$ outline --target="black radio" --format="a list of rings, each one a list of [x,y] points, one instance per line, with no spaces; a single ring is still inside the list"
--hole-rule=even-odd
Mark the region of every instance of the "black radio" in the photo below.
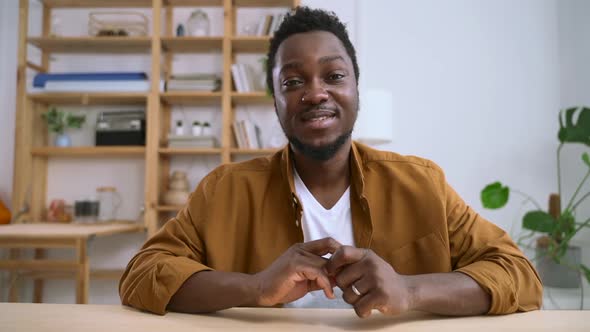
[[[117,112],[101,112],[98,117],[96,128],[96,146],[119,145],[145,145],[145,138],[146,134],[145,123],[145,111],[119,111]]]

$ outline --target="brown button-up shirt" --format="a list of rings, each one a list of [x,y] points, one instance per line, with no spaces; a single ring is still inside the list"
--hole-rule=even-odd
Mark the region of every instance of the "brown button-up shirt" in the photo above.
[[[371,249],[401,274],[419,274],[458,271],[471,276],[491,297],[490,313],[497,314],[539,309],[542,298],[541,281],[532,265],[504,231],[484,219],[469,207],[447,183],[441,168],[428,160],[375,150],[355,142],[351,151],[351,209],[355,246]],[[292,151],[287,147],[270,157],[220,166],[203,179],[182,211],[146,242],[142,249],[130,262],[120,282],[120,294],[123,304],[161,314],[165,313],[168,302],[186,279],[196,272],[211,269],[252,274],[263,270],[292,245],[304,241],[300,221],[303,209],[295,192],[292,170]]]

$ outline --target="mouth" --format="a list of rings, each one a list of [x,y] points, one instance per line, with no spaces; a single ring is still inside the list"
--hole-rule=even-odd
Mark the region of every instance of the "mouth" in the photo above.
[[[335,123],[337,118],[337,113],[332,110],[321,109],[319,110],[315,110],[306,112],[302,114],[300,118],[303,123],[307,127],[311,129],[324,129],[329,127]]]

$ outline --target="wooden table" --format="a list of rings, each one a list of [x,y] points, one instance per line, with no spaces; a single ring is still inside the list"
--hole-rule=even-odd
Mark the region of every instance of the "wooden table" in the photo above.
[[[0,226],[0,248],[10,248],[10,259],[0,259],[0,269],[8,270],[13,272],[32,271],[54,271],[72,273],[76,275],[76,303],[84,304],[88,302],[89,264],[88,257],[88,242],[94,238],[116,234],[142,231],[144,227],[139,224],[121,223],[97,224],[88,225],[82,224],[63,224],[38,223],[34,224],[16,224]],[[72,260],[45,259],[44,250],[51,248],[73,248],[76,252],[76,258]],[[36,249],[35,259],[20,259],[20,249],[28,249]],[[42,302],[42,288],[41,275],[35,285],[35,302]],[[18,302],[18,282],[13,282],[10,288],[10,302]]]
[[[236,331],[371,331],[423,331],[450,332],[467,331],[471,332],[498,331],[542,331],[561,332],[590,331],[590,311],[537,311],[501,316],[491,316],[456,318],[442,317],[413,312],[394,317],[383,316],[377,312],[367,319],[359,319],[352,309],[281,309],[259,308],[237,308],[206,315],[196,315],[172,313],[160,316],[135,310],[131,308],[115,305],[17,304],[0,303],[0,328],[4,331],[19,332],[23,331],[58,332],[66,331],[111,332],[119,331],[136,332],[160,332],[171,331],[175,332]]]

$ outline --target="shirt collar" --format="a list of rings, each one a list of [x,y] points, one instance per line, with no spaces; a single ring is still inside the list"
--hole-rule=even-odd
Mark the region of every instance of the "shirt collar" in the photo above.
[[[356,142],[352,140],[350,162],[351,170],[351,184],[354,189],[354,193],[358,198],[362,198],[364,195],[364,180],[362,164],[362,158],[359,152],[358,147]],[[297,197],[295,188],[293,170],[293,152],[288,143],[281,152],[281,171],[284,178],[288,181],[290,193],[293,198]],[[350,194],[353,194],[352,190]]]

